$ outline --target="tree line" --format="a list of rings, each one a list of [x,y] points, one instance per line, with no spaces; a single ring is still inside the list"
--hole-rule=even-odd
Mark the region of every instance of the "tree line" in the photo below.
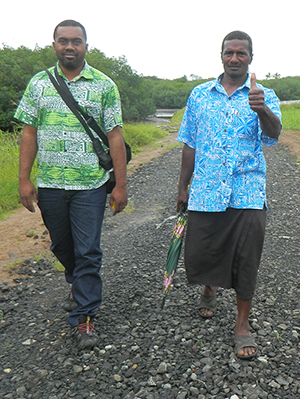
[[[186,76],[172,80],[160,79],[156,77],[146,77],[139,75],[129,66],[125,57],[113,58],[106,57],[100,50],[93,48],[86,53],[86,60],[90,65],[100,70],[108,76],[117,84],[121,96],[123,117],[124,121],[137,121],[142,120],[146,117],[155,113],[156,108],[176,108],[180,109],[184,107],[190,93],[195,86],[211,79],[202,79],[194,74],[189,80]],[[4,45],[0,52],[0,129],[4,131],[13,130],[15,123],[13,117],[15,110],[31,77],[38,72],[56,64],[56,55],[51,45],[43,48],[37,47],[33,50],[22,46],[16,49]],[[300,100],[300,77],[277,78],[273,79],[269,78],[259,82],[266,86],[274,89],[281,101],[288,100]]]

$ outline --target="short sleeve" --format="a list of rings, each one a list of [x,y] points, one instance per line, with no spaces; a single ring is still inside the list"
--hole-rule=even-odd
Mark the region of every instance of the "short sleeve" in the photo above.
[[[196,112],[195,106],[196,100],[196,94],[194,89],[188,99],[184,114],[179,132],[177,140],[189,146],[190,147],[195,149],[196,145],[195,140],[196,142],[196,133],[197,129]]]

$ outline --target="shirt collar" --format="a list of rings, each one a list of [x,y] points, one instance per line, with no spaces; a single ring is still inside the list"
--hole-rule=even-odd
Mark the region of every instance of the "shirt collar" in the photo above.
[[[218,78],[214,80],[212,85],[211,88],[212,89],[214,88],[219,91],[223,91],[224,89],[221,83],[221,80],[224,75],[224,73],[222,73]],[[247,77],[247,78],[244,84],[237,89],[237,90],[241,90],[245,87],[249,89],[250,91],[251,84],[250,80],[250,76],[248,72]]]
[[[75,77],[72,81],[75,82],[80,79],[83,78],[87,79],[88,80],[93,79],[93,75],[92,74],[91,69],[88,63],[85,61],[83,69],[80,71],[79,75]],[[59,64],[58,60],[57,63],[58,73],[66,79],[59,65]]]

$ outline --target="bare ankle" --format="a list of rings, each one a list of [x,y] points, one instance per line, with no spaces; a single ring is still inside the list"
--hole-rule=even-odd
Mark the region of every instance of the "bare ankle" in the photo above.
[[[212,286],[205,286],[203,292],[203,294],[207,296],[211,296],[215,294],[216,292],[216,287]]]

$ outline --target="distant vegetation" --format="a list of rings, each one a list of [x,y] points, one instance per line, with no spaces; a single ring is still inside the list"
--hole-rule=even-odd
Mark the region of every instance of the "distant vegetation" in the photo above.
[[[185,76],[172,80],[160,79],[156,77],[146,77],[139,75],[129,66],[125,57],[113,58],[108,58],[99,50],[94,48],[88,51],[86,58],[88,63],[112,78],[118,86],[121,96],[124,121],[141,121],[147,116],[155,114],[155,108],[183,108],[192,89],[197,85],[211,79],[203,79],[193,74],[189,79]],[[0,130],[12,132],[16,123],[13,119],[14,112],[30,78],[36,73],[50,67],[56,63],[56,56],[51,46],[43,48],[37,47],[33,50],[23,47],[16,49],[6,46],[0,49]],[[259,82],[266,86],[274,89],[281,101],[292,100],[300,100],[300,76],[283,78],[278,74],[267,76],[265,80]]]
[[[287,101],[300,100],[300,76],[293,77],[289,77],[273,79],[269,79],[258,81],[266,87],[273,89],[281,101]]]
[[[38,72],[56,64],[56,56],[51,46],[43,48],[37,48],[33,50],[23,47],[16,49],[4,46],[0,51],[0,127],[3,131],[12,130],[14,124],[13,117],[16,108],[31,77]],[[124,57],[117,58],[108,58],[100,51],[96,49],[92,49],[88,53],[86,57],[88,63],[101,71],[114,80],[118,87],[121,95],[123,116],[125,121],[136,121],[144,119],[147,116],[155,113],[155,106],[151,98],[149,98],[146,87],[144,83],[144,79],[133,71]]]

